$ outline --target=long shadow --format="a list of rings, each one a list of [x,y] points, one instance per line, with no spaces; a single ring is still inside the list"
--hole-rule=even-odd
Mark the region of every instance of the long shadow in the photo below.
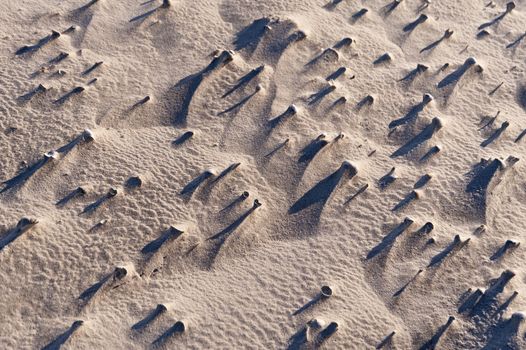
[[[514,339],[516,338],[519,333],[519,329],[524,320],[524,315],[521,313],[513,313],[510,319],[501,322],[492,328],[489,332],[489,336],[486,345],[480,350],[490,350],[503,349],[510,350],[519,348]]]
[[[131,23],[139,21],[142,21],[146,19],[155,13],[159,10],[159,7],[158,7],[151,10],[137,16],[130,19],[129,22]]]
[[[185,125],[186,123],[189,110],[189,107],[195,93],[203,81],[214,72],[222,68],[233,60],[233,57],[231,53],[227,51],[223,51],[221,54],[214,58],[206,68],[195,74],[189,76],[179,81],[168,93],[175,95],[175,100],[174,105],[175,109],[172,116],[173,122],[177,125]]]
[[[14,177],[1,183],[4,187],[0,190],[0,194],[15,187],[21,186],[23,184],[33,175],[45,165],[56,157],[56,152],[48,152],[43,157]]]
[[[244,28],[237,34],[233,43],[236,51],[242,50],[246,50],[250,53],[254,52],[254,51],[266,32],[267,31],[267,27],[271,21],[269,18],[261,18],[253,21],[251,24]]]
[[[460,236],[456,235],[451,243],[439,253],[432,258],[427,266],[428,268],[436,266],[441,264],[445,259],[447,257],[453,253],[463,248],[470,240],[470,238],[466,239],[465,241],[461,241]]]
[[[309,163],[325,146],[329,144],[329,141],[326,140],[324,134],[320,134],[317,138],[313,140],[306,146],[300,151],[300,156],[297,163]]]
[[[431,138],[437,131],[441,129],[442,125],[439,119],[435,117],[428,126],[427,126],[418,134],[397,150],[391,155],[391,158],[395,158],[397,157],[406,155]]]
[[[16,240],[16,239],[29,230],[39,222],[32,219],[23,218],[18,221],[17,225],[6,233],[3,237],[0,238],[0,251],[9,244]]]
[[[134,324],[131,328],[132,330],[137,331],[143,330],[145,328],[149,325],[156,319],[167,311],[167,310],[166,306],[162,304],[158,304],[155,309],[150,312],[147,316],[138,322]]]
[[[208,238],[207,237],[207,241],[212,241],[213,244],[210,252],[208,258],[208,266],[212,266],[220,251],[223,245],[231,234],[236,231],[245,220],[252,215],[254,211],[262,205],[256,198],[252,207],[243,214],[231,224],[224,229],[218,233]]]
[[[222,171],[219,174],[216,178],[211,181],[211,184],[215,184],[237,169],[241,164],[241,163],[237,162],[239,163],[234,163],[230,165]]]
[[[423,73],[428,70],[428,67],[422,64],[417,64],[417,67],[409,72],[408,74],[401,79],[400,78],[399,82],[403,82],[410,83],[419,75]]]
[[[353,39],[349,37],[344,37],[344,38],[338,41],[333,47],[335,49],[341,49],[347,47],[348,47],[353,43]]]
[[[298,315],[302,313],[306,310],[311,308],[315,305],[326,299],[322,295],[321,291],[320,293],[316,294],[312,299],[307,302],[301,307],[292,313],[292,316],[294,316]]]
[[[314,204],[319,204],[323,207],[330,197],[332,193],[336,188],[345,174],[349,173],[349,179],[353,177],[357,174],[357,169],[348,162],[343,162],[339,169],[321,181],[307,192],[292,205],[288,212],[290,214],[295,214]]]
[[[91,300],[97,293],[97,292],[102,291],[107,288],[122,280],[127,276],[127,270],[121,267],[117,267],[113,272],[109,274],[104,277],[99,281],[91,286],[81,293],[78,299],[87,302]]]
[[[91,300],[96,293],[109,281],[112,276],[112,274],[106,276],[82,292],[80,296],[79,297],[80,300],[87,301]]]
[[[521,35],[514,41],[507,45],[506,48],[509,49],[519,45],[520,42],[526,38],[526,32]]]
[[[403,198],[400,202],[395,205],[392,209],[393,212],[396,211],[400,210],[408,205],[413,201],[417,199],[418,199],[418,194],[417,192],[413,190]]]
[[[68,100],[74,96],[82,93],[86,89],[83,87],[79,86],[74,88],[56,100],[55,99],[54,104],[61,105],[68,101]]]
[[[495,313],[497,313],[496,314],[505,312],[511,304],[516,298],[518,296],[518,292],[516,291],[514,291],[510,297],[502,304],[498,307]]]
[[[428,16],[424,14],[421,14],[416,20],[410,23],[403,27],[403,31],[407,33],[410,32],[411,32],[417,28],[417,26],[418,26],[428,20]]]
[[[306,66],[313,66],[321,62],[321,61],[326,62],[334,62],[338,61],[339,57],[338,53],[335,49],[331,48],[327,48],[321,53],[306,64]]]
[[[396,297],[400,295],[407,289],[409,285],[415,281],[416,279],[423,271],[421,268],[420,270],[418,270],[416,274],[407,282],[398,290],[393,294],[393,297]]]
[[[335,80],[341,76],[345,73],[347,69],[345,67],[341,67],[336,70],[336,71],[332,73],[328,76],[326,78],[327,81]]]
[[[351,22],[354,23],[364,16],[369,10],[365,8],[363,8],[351,15]]]
[[[514,141],[514,143],[518,143],[522,138],[524,138],[525,135],[526,137],[526,129],[524,129],[517,137]]]
[[[429,94],[424,94],[421,102],[413,106],[404,117],[391,121],[388,126],[390,129],[409,123],[415,122],[418,116],[424,109],[434,98]]]
[[[517,94],[517,101],[520,106],[525,110],[526,110],[526,85],[523,85],[519,87]]]
[[[86,191],[81,187],[77,187],[76,189],[69,193],[64,197],[58,201],[57,201],[55,205],[59,207],[63,207],[64,206],[73,199],[77,197],[82,196],[86,194]]]
[[[414,189],[418,189],[422,188],[432,179],[431,175],[427,174],[425,174],[417,180],[413,187]]]
[[[85,76],[88,75],[99,67],[103,64],[103,61],[100,61],[95,63],[80,74],[83,75],[81,76]]]
[[[73,13],[77,14],[77,15],[87,10],[98,2],[100,0],[92,0],[87,3],[88,4],[83,5],[80,7],[74,10],[73,9]]]
[[[267,61],[274,65],[277,64],[280,58],[287,49],[293,44],[301,41],[306,38],[306,33],[300,30],[296,30],[290,34],[290,31],[297,28],[296,24],[289,20],[285,21],[279,21],[273,22],[272,38],[268,42],[265,48],[265,51],[267,55]]]
[[[92,132],[87,129],[67,144],[59,148],[55,151],[48,152],[40,159],[30,166],[26,168],[20,173],[14,177],[6,181],[2,182],[3,187],[0,191],[0,193],[4,192],[12,188],[17,187],[23,184],[33,175],[39,170],[46,164],[56,158],[58,153],[65,156],[76,146],[82,143],[90,142],[94,140]]]
[[[309,96],[307,100],[308,101],[308,105],[314,105],[319,103],[328,95],[336,89],[336,85],[328,85],[317,92]]]
[[[474,58],[470,57],[470,58],[466,59],[464,63],[458,68],[454,71],[442,79],[437,85],[438,89],[443,88],[454,83],[458,82],[463,75],[467,72],[467,70],[476,64],[476,60]]]
[[[232,106],[223,111],[220,112],[216,115],[220,116],[231,112],[240,108],[244,105],[254,96],[260,91],[259,86],[254,92],[248,95],[238,102]]]
[[[510,240],[507,240],[504,244],[504,245],[499,248],[490,258],[491,262],[499,259],[505,255],[508,251],[517,248],[520,244],[521,243]]]
[[[190,182],[181,190],[180,194],[183,195],[192,195],[198,187],[202,184],[208,179],[215,175],[210,171],[204,171]]]
[[[265,155],[266,158],[270,158],[271,157],[275,154],[280,150],[284,148],[289,142],[291,140],[287,139],[286,139],[275,147],[275,148]]]
[[[405,218],[403,222],[390,231],[382,240],[378,245],[371,249],[371,251],[367,254],[366,259],[369,260],[373,258],[389,247],[391,247],[399,235],[400,236],[408,228],[412,225],[414,221],[409,218]]]
[[[152,343],[152,345],[157,346],[161,345],[162,344],[168,340],[168,339],[177,334],[181,334],[185,332],[185,326],[183,322],[179,321],[176,322],[176,323],[167,330]]]
[[[485,207],[486,199],[486,194],[489,184],[495,175],[498,171],[503,169],[503,163],[498,159],[491,160],[486,160],[482,159],[480,163],[476,164],[472,170],[468,175],[471,179],[466,187],[466,192],[472,195],[478,207],[483,208]]]
[[[37,51],[45,45],[55,40],[59,37],[60,37],[60,33],[55,31],[52,31],[52,33],[41,39],[35,44],[33,45],[26,45],[17,50],[15,54],[18,56]]]
[[[382,340],[375,348],[376,350],[381,349],[388,345],[392,344],[392,340],[394,336],[396,333],[397,332],[393,331]]]
[[[55,65],[59,63],[69,57],[69,54],[65,52],[62,52],[57,55],[57,56],[53,58],[48,61],[48,64],[53,65]]]
[[[440,152],[440,147],[436,146],[431,147],[419,160],[420,163],[426,162],[428,160],[436,154]]]
[[[254,202],[253,206],[242,215],[235,221],[227,227],[218,233],[208,238],[207,240],[215,240],[219,239],[224,240],[240,226],[254,211],[261,206],[261,203],[256,199]]]
[[[386,5],[382,8],[382,10],[385,16],[389,16],[400,4],[402,0],[393,0],[392,2]]]
[[[392,56],[388,53],[385,53],[383,54],[373,61],[373,65],[378,65],[383,63],[388,62],[392,60]]]
[[[449,30],[449,29],[445,31],[441,38],[440,38],[434,42],[423,48],[420,52],[420,53],[424,53],[423,52],[435,49],[440,43],[447,39],[451,37],[453,33],[453,31]]]
[[[473,309],[473,308],[477,303],[482,295],[483,295],[483,291],[481,289],[477,289],[467,297],[459,307],[458,309],[458,313],[464,313]]]
[[[109,188],[111,189],[104,195],[94,202],[86,206],[83,210],[79,215],[90,213],[94,212],[97,209],[104,203],[117,195],[117,190],[113,188]]]
[[[141,254],[148,254],[157,252],[168,240],[175,240],[183,234],[184,232],[172,226],[158,238],[149,243],[141,249]]]
[[[369,185],[370,184],[366,184],[362,186],[357,190],[357,191],[346,200],[344,204],[347,205],[350,203],[360,195],[366,191],[368,189]]]
[[[78,145],[82,143],[85,143],[92,142],[94,139],[92,132],[88,129],[87,129],[73,139],[68,143],[66,145],[62,146],[56,150],[59,153],[63,156],[67,155],[70,151]]]
[[[293,105],[292,105],[287,108],[287,110],[278,116],[268,121],[268,126],[272,129],[273,129],[283,122],[291,117],[296,114],[297,114],[297,108]]]
[[[515,7],[515,4],[512,2],[508,2],[510,3],[507,3],[505,11],[501,14],[492,20],[481,25],[477,28],[480,30],[484,29],[497,23],[504,19]]]
[[[252,70],[244,76],[239,79],[234,86],[225,93],[221,98],[223,98],[227,97],[234,92],[242,87],[246,85],[256,77],[263,71],[265,66],[263,65],[262,65]]]
[[[437,346],[440,339],[444,334],[456,318],[452,316],[450,316],[445,324],[440,327],[431,339],[422,345],[419,349],[420,350],[432,350],[436,349]]]
[[[508,128],[509,124],[510,123],[506,121],[502,123],[501,127],[496,130],[485,140],[480,144],[482,148],[483,147],[487,147],[489,145],[501,136],[502,133]]]
[[[498,295],[502,293],[505,287],[509,282],[516,274],[509,270],[504,270],[501,274],[497,279],[490,281],[490,287],[484,291],[476,303],[472,308],[469,314],[471,316],[479,315],[480,316],[484,316],[484,314],[488,314],[492,309],[496,309],[498,304],[498,300],[497,299]]]
[[[60,335],[47,345],[42,348],[42,350],[59,350],[67,341],[77,330],[78,328],[82,326],[84,322],[81,320],[76,320],[78,321],[74,321],[70,328]]]
[[[44,93],[48,90],[46,87],[41,84],[40,83],[37,87],[26,93],[18,97],[17,100],[23,103],[26,102],[30,101],[33,97],[39,94]]]
[[[227,212],[231,210],[238,205],[246,200],[249,196],[249,192],[246,191],[244,192],[232,201],[222,209],[221,210],[222,213]]]

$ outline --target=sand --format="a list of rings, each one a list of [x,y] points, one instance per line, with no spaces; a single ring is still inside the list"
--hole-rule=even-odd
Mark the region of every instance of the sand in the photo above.
[[[373,349],[380,345],[385,349],[526,349],[524,315],[525,272],[523,247],[509,242],[505,253],[498,252],[508,239],[520,243],[526,231],[526,138],[515,141],[526,127],[526,39],[515,42],[525,33],[526,3],[522,0],[501,20],[484,28],[488,35],[477,28],[506,11],[506,1],[433,1],[403,0],[396,8],[387,0],[329,2],[325,0],[209,1],[172,0],[168,8],[159,1],[8,0],[0,2],[0,180],[8,181],[0,195],[0,348],[5,349],[97,349],[146,349],[153,348],[218,349]],[[402,29],[425,13],[428,19],[409,32]],[[381,189],[379,180],[394,167],[394,180]],[[419,51],[442,37],[448,28],[454,32],[429,51]],[[333,295],[317,300],[322,285],[331,286]],[[153,321],[136,324],[152,313],[160,303]],[[435,145],[441,152],[420,160]],[[27,222],[17,224],[23,217],[39,221],[33,226]],[[42,47],[28,47],[46,37]],[[429,182],[414,183],[427,173]],[[173,336],[160,337],[173,326]],[[368,188],[349,201],[366,184]],[[236,163],[226,175],[221,172]]]

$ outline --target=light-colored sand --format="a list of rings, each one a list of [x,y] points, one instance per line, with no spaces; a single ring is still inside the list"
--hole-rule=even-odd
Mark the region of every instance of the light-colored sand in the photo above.
[[[64,346],[73,349],[150,349],[150,344],[178,320],[185,320],[187,332],[171,337],[160,347],[204,349],[268,349],[314,347],[317,339],[302,345],[297,334],[311,318],[340,324],[337,332],[318,346],[329,349],[374,349],[391,331],[397,331],[387,349],[419,349],[453,315],[456,319],[437,343],[440,349],[525,348],[525,325],[510,316],[526,308],[523,245],[494,262],[489,259],[507,239],[522,241],[526,232],[526,138],[513,142],[526,126],[526,106],[520,106],[521,87],[526,85],[526,38],[511,48],[505,48],[526,30],[526,1],[516,0],[516,8],[498,24],[485,28],[491,35],[477,40],[478,26],[503,12],[505,1],[495,1],[495,7],[486,7],[488,0],[435,1],[424,11],[430,18],[408,35],[401,29],[419,16],[420,0],[404,0],[391,14],[384,14],[388,0],[344,1],[332,6],[324,0],[224,0],[206,1],[172,0],[172,6],[130,23],[133,18],[159,6],[161,1],[101,0],[81,10],[85,0],[5,0],[0,3],[0,180],[10,179],[41,158],[46,151],[60,149],[87,128],[93,131],[95,142],[83,142],[44,165],[24,183],[0,194],[0,238],[24,216],[39,220],[37,225],[0,250],[0,349],[41,349],[67,330],[76,319],[85,321]],[[318,203],[290,215],[292,204],[348,160],[359,171],[350,181],[346,174],[325,204]],[[466,290],[486,289],[506,268],[517,274],[479,315],[457,312]],[[506,169],[498,171],[489,188],[485,205],[476,204],[467,189],[470,171],[482,158],[501,159]],[[241,36],[232,62],[205,73],[199,85],[197,77],[223,49],[236,50],[236,36],[256,19],[270,19],[266,32],[260,24],[247,38],[261,37],[247,46]],[[391,159],[390,155],[428,124],[436,116],[444,125],[429,141],[408,156]],[[388,124],[420,102],[425,92],[435,97],[414,122],[400,127],[389,136]],[[217,174],[236,161],[242,165],[217,182],[210,178],[191,195],[181,196],[180,191],[205,169]],[[324,147],[310,162],[298,163],[302,148],[323,132],[329,142],[342,131],[346,137]],[[161,236],[171,225],[186,232],[179,238],[169,241],[154,255],[140,253],[145,245]],[[472,66],[459,82],[439,90],[436,84],[470,58],[475,57],[483,72]],[[415,222],[380,254],[370,259],[365,258],[407,216]],[[88,301],[78,300],[81,293],[119,267],[124,266],[128,273],[121,281],[110,280]],[[63,35],[34,52],[14,55],[21,46],[33,44],[53,31],[64,31],[73,24],[77,30]],[[391,209],[411,191],[414,183],[427,172],[433,179],[418,191],[419,199],[394,213]],[[224,239],[206,240],[230,225],[251,207],[255,198],[264,204]],[[433,267],[426,268],[433,257],[445,249],[457,234],[469,243]],[[314,104],[308,97],[329,86],[325,78],[341,66],[348,70],[333,82],[336,89]],[[292,314],[314,297],[324,283],[333,287],[334,295],[297,315]],[[168,310],[141,332],[130,329],[162,302]],[[222,99],[241,77],[262,64],[266,67],[252,81]],[[113,186],[119,193],[91,213],[78,213],[105,194]],[[268,123],[295,103],[298,112],[271,130]],[[411,83],[398,82],[419,63],[430,67]],[[80,185],[88,191],[59,208],[54,204]],[[420,50],[440,37],[448,27],[455,33],[433,50],[419,54]],[[510,124],[503,134],[486,148],[479,145],[507,120]],[[352,37],[353,43],[308,63],[343,38]],[[378,180],[393,167],[398,180],[382,191]],[[60,104],[53,102],[78,85],[86,90]],[[423,164],[417,161],[434,144],[443,150]],[[19,98],[41,84],[52,89],[26,100]],[[427,221],[434,223],[434,231],[420,238],[415,232]],[[498,113],[494,125],[479,131],[481,118]],[[140,176],[144,184],[132,190],[124,185],[130,176]],[[187,91],[197,86],[186,115],[181,113]],[[171,142],[190,129],[195,136],[180,146]],[[425,270],[397,297],[391,296],[421,269]],[[245,190],[250,197],[227,210],[222,210]],[[356,104],[369,94],[375,97],[373,105],[357,109]],[[503,311],[495,310],[516,291],[519,296]],[[367,182],[368,190],[346,205],[346,200]],[[63,51],[70,55],[52,67],[47,62]],[[259,83],[262,88],[240,107],[221,113],[255,92]],[[374,66],[373,61],[388,51],[393,60]],[[365,6],[370,11],[354,22],[351,16]],[[103,64],[84,77],[81,73],[100,60]],[[290,142],[271,156],[265,156],[288,138]],[[135,108],[130,107],[148,95],[152,100]],[[505,160],[511,155],[521,159],[512,167]],[[346,105],[332,105],[341,95],[347,98]],[[308,36],[302,41],[293,41],[299,30]],[[103,218],[109,220],[104,226],[90,229]],[[503,85],[492,96],[487,94],[503,81]],[[473,234],[484,223],[485,233]],[[451,65],[444,71],[438,71],[446,61]],[[314,197],[322,196],[325,188],[319,188]]]

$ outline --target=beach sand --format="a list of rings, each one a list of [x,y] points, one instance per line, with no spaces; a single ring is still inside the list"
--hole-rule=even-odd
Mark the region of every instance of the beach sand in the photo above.
[[[169,6],[147,0],[5,0],[0,3],[0,178],[4,183],[0,199],[0,349],[54,349],[129,349],[172,348],[183,349],[356,349],[457,349],[526,349],[523,297],[526,291],[523,245],[508,243],[506,252],[497,252],[509,240],[521,242],[526,232],[526,137],[519,139],[526,126],[526,39],[521,40],[526,24],[526,1],[518,0],[502,20],[478,28],[506,11],[506,0],[434,1],[404,0],[398,4],[383,0],[353,1],[301,0],[172,0]],[[330,298],[318,298],[324,284],[333,290]],[[157,318],[136,326],[159,305]],[[420,52],[451,30],[437,46]],[[173,335],[160,337],[180,320]],[[425,13],[421,24],[405,27]],[[435,145],[440,152],[423,157]]]

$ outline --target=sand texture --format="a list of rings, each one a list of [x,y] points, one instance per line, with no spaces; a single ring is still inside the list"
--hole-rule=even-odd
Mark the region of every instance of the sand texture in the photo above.
[[[513,5],[501,0],[402,0],[173,0],[165,4],[160,0],[4,0],[0,4],[0,207],[0,349],[447,349],[526,349],[525,282],[526,180],[526,0],[516,0]],[[331,297],[320,295],[321,286],[331,287]]]

